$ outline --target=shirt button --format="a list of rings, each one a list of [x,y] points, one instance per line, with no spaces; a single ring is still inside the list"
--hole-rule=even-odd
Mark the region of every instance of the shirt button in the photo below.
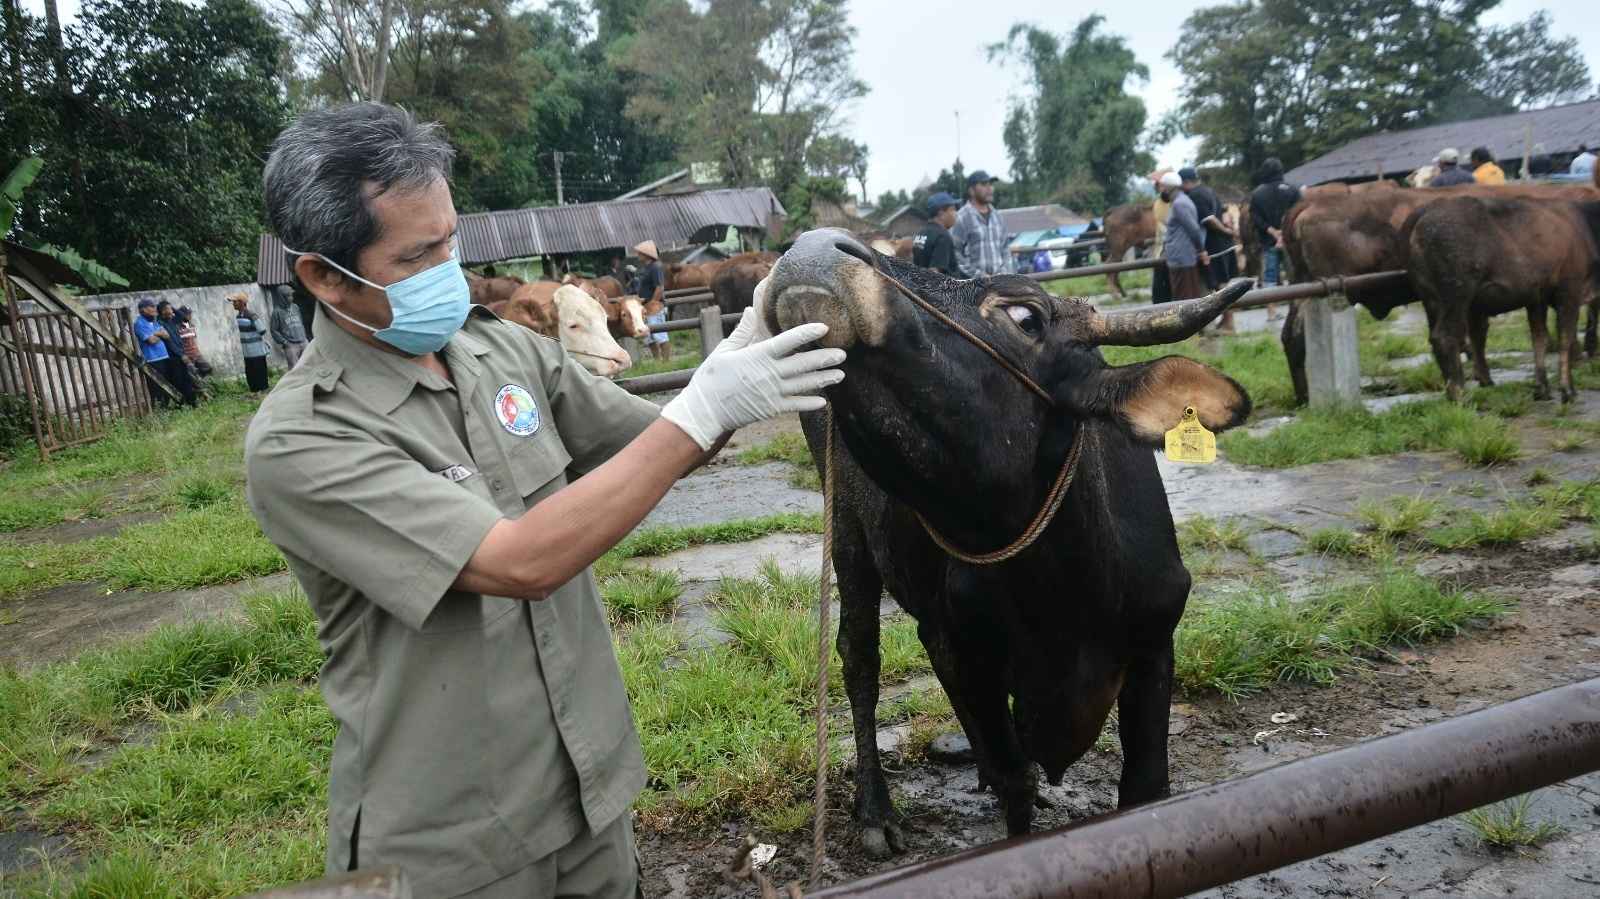
[[[560,716],[565,716],[567,712],[567,702],[563,700],[558,703],[557,711]]]
[[[503,488],[503,482],[497,479],[493,481],[491,485],[493,490],[497,492],[501,491]]]

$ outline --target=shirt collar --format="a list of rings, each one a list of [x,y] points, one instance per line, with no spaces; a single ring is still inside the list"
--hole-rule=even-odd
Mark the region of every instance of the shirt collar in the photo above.
[[[340,378],[352,390],[366,397],[385,414],[393,412],[418,385],[435,390],[449,389],[437,375],[405,357],[378,349],[361,341],[338,325],[322,305],[318,302],[314,322],[315,341],[321,354],[338,366]],[[452,337],[442,352],[455,380],[478,374],[481,369],[476,358],[490,352],[487,344],[462,329]],[[494,316],[480,305],[469,308],[468,322],[475,317]]]

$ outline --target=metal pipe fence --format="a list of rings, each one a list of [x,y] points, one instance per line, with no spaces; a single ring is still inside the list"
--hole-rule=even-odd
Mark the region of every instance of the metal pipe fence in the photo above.
[[[1170,799],[1056,830],[1014,839],[915,864],[810,894],[813,899],[978,899],[1022,897],[1037,899],[1138,896],[1153,899],[1183,896],[1372,840],[1600,769],[1600,678],[1547,691],[1420,728],[1295,761]]]

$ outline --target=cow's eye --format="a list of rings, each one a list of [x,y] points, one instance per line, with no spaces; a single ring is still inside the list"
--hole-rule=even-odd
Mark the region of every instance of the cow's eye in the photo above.
[[[1041,335],[1043,328],[1041,316],[1030,306],[1018,304],[1006,307],[1006,314],[1026,333],[1033,336]]]

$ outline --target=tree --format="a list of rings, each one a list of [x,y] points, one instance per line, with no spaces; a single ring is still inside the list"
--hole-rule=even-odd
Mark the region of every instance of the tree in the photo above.
[[[73,113],[83,125],[74,132],[61,113],[30,118],[31,142],[46,163],[21,220],[33,240],[72,247],[122,273],[136,288],[151,288],[237,282],[252,278],[261,223],[260,172],[268,148],[287,118],[282,71],[286,45],[250,0],[209,0],[201,7],[178,0],[87,0],[76,23],[63,31],[63,53],[72,87]],[[56,77],[48,65],[24,65],[25,86],[32,92],[48,92]],[[40,30],[28,30],[28,42],[49,40]],[[49,50],[36,45],[32,59],[48,58]]]
[[[299,51],[316,59],[320,68],[335,75],[343,88],[343,99],[382,102],[385,96],[398,0],[281,0],[277,10],[285,32],[298,37]]]
[[[1504,29],[1479,27],[1478,21],[1498,0],[1246,0],[1197,10],[1184,24],[1178,43],[1167,55],[1186,76],[1173,131],[1202,136],[1199,157],[1251,173],[1270,155],[1291,167],[1366,134],[1502,112],[1574,98],[1588,89],[1588,71],[1572,39],[1551,39],[1544,13]]]
[[[623,69],[636,75],[637,92],[628,100],[628,117],[672,136],[688,161],[717,162],[727,182],[734,184],[768,183],[781,193],[805,175],[808,149],[815,140],[838,133],[838,117],[849,102],[865,94],[866,86],[854,77],[850,63],[854,29],[849,25],[845,0],[711,0],[703,11],[697,11],[684,0],[655,0],[642,18],[647,23],[627,45],[619,61]]]
[[[1059,202],[1076,209],[1098,211],[1124,200],[1129,176],[1150,166],[1151,158],[1138,147],[1147,114],[1142,100],[1126,92],[1130,79],[1148,80],[1148,68],[1138,61],[1122,37],[1100,32],[1104,17],[1095,14],[1082,20],[1066,39],[1027,23],[1014,25],[1005,42],[989,47],[989,57],[1023,63],[1029,75],[1030,95],[1014,101],[1002,132],[1011,166],[1013,200],[1024,202]]]
[[[854,179],[858,182],[863,200],[867,197],[866,178],[869,154],[866,146],[840,134],[827,134],[815,138],[806,152],[808,173],[814,176],[844,180]]]

